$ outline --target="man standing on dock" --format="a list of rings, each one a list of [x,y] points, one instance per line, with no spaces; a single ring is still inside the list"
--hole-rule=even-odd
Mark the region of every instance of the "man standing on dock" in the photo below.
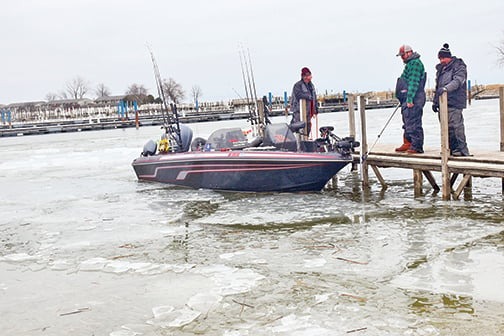
[[[306,136],[308,136],[310,132],[311,128],[311,118],[318,113],[317,97],[316,95],[315,88],[312,82],[312,76],[311,72],[307,67],[303,67],[301,71],[301,80],[295,83],[293,87],[291,98],[291,110],[293,114],[292,117],[291,124],[298,122],[303,120],[300,115],[300,100],[302,99],[306,100],[307,104],[307,114],[306,119],[307,123],[306,128],[307,132]]]
[[[398,152],[405,152],[412,154],[423,153],[424,134],[422,124],[423,109],[426,100],[425,91],[426,74],[423,64],[420,59],[420,55],[412,50],[411,46],[407,45],[400,46],[399,53],[395,56],[401,56],[405,65],[402,75],[398,78],[396,86],[396,97],[400,100],[404,131],[403,136],[403,144],[394,150]]]
[[[448,117],[449,145],[452,156],[470,156],[466,141],[463,116],[461,111],[466,108],[467,94],[467,69],[465,64],[462,59],[452,56],[448,45],[446,42],[438,53],[438,58],[440,62],[436,67],[436,85],[432,108],[434,112],[439,112],[439,98],[445,92],[447,92],[448,102]]]

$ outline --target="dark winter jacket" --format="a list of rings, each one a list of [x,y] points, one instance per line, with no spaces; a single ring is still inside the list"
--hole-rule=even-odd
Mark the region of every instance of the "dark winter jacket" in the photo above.
[[[401,103],[413,103],[416,105],[425,105],[425,90],[424,90],[426,79],[426,75],[423,63],[420,60],[420,55],[414,51],[406,60],[403,72],[396,85],[396,96]]]
[[[293,113],[293,118],[292,122],[300,121],[300,108],[299,101],[302,99],[308,100],[307,101],[308,108],[313,105],[314,111],[310,111],[310,115],[318,113],[317,98],[314,85],[311,81],[307,83],[301,80],[295,83],[293,87],[291,98],[291,110]]]
[[[453,56],[452,59],[448,64],[444,65],[440,63],[436,67],[437,72],[436,75],[436,93],[433,102],[435,105],[439,106],[439,94],[442,88],[446,88],[448,95],[448,107],[460,109],[466,108],[467,94],[467,68],[462,59]]]

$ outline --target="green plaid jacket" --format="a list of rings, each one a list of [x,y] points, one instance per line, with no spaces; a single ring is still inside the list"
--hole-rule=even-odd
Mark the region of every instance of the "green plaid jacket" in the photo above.
[[[414,98],[418,90],[420,82],[425,74],[424,66],[418,57],[414,57],[416,58],[411,58],[407,60],[401,78],[408,84],[407,103],[413,103]]]

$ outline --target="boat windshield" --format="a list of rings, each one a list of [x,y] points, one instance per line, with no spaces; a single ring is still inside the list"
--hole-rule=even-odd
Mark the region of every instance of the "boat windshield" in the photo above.
[[[237,149],[243,149],[249,145],[245,136],[240,128],[227,128],[214,131],[209,137],[206,144],[210,143],[212,149],[216,150]]]

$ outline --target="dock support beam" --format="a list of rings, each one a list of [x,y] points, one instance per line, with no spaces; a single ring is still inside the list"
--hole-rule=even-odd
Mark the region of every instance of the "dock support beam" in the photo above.
[[[448,157],[450,153],[449,144],[448,121],[448,113],[447,94],[445,91],[440,97],[440,120],[441,142],[441,158],[442,192],[442,196],[443,200],[450,200],[451,194],[450,173],[448,167]]]
[[[388,187],[385,181],[378,168],[379,167],[373,166],[375,165],[370,165],[379,181],[382,186],[382,190],[384,190]]]
[[[414,193],[415,197],[421,196],[422,192],[423,179],[422,170],[416,169],[413,170],[414,189]]]
[[[499,89],[500,110],[500,151],[504,151],[504,86],[501,86]],[[502,180],[502,191],[504,194],[504,177]]]
[[[355,117],[355,113],[354,109],[355,97],[353,94],[349,94],[351,95],[348,95],[348,107],[349,127],[349,136],[354,138],[354,140],[356,136]],[[353,162],[351,170],[356,172],[358,166],[357,163]]]
[[[422,171],[424,175],[431,185],[433,189],[437,192],[441,191],[440,190],[440,188],[437,184],[434,177],[433,176],[431,171],[425,170],[423,171]]]
[[[369,183],[369,178],[368,165],[366,161],[362,162],[363,157],[368,152],[367,143],[366,118],[365,109],[365,96],[359,96],[358,107],[360,112],[361,126],[361,148],[362,176],[362,180],[363,188],[369,188],[370,184]]]

